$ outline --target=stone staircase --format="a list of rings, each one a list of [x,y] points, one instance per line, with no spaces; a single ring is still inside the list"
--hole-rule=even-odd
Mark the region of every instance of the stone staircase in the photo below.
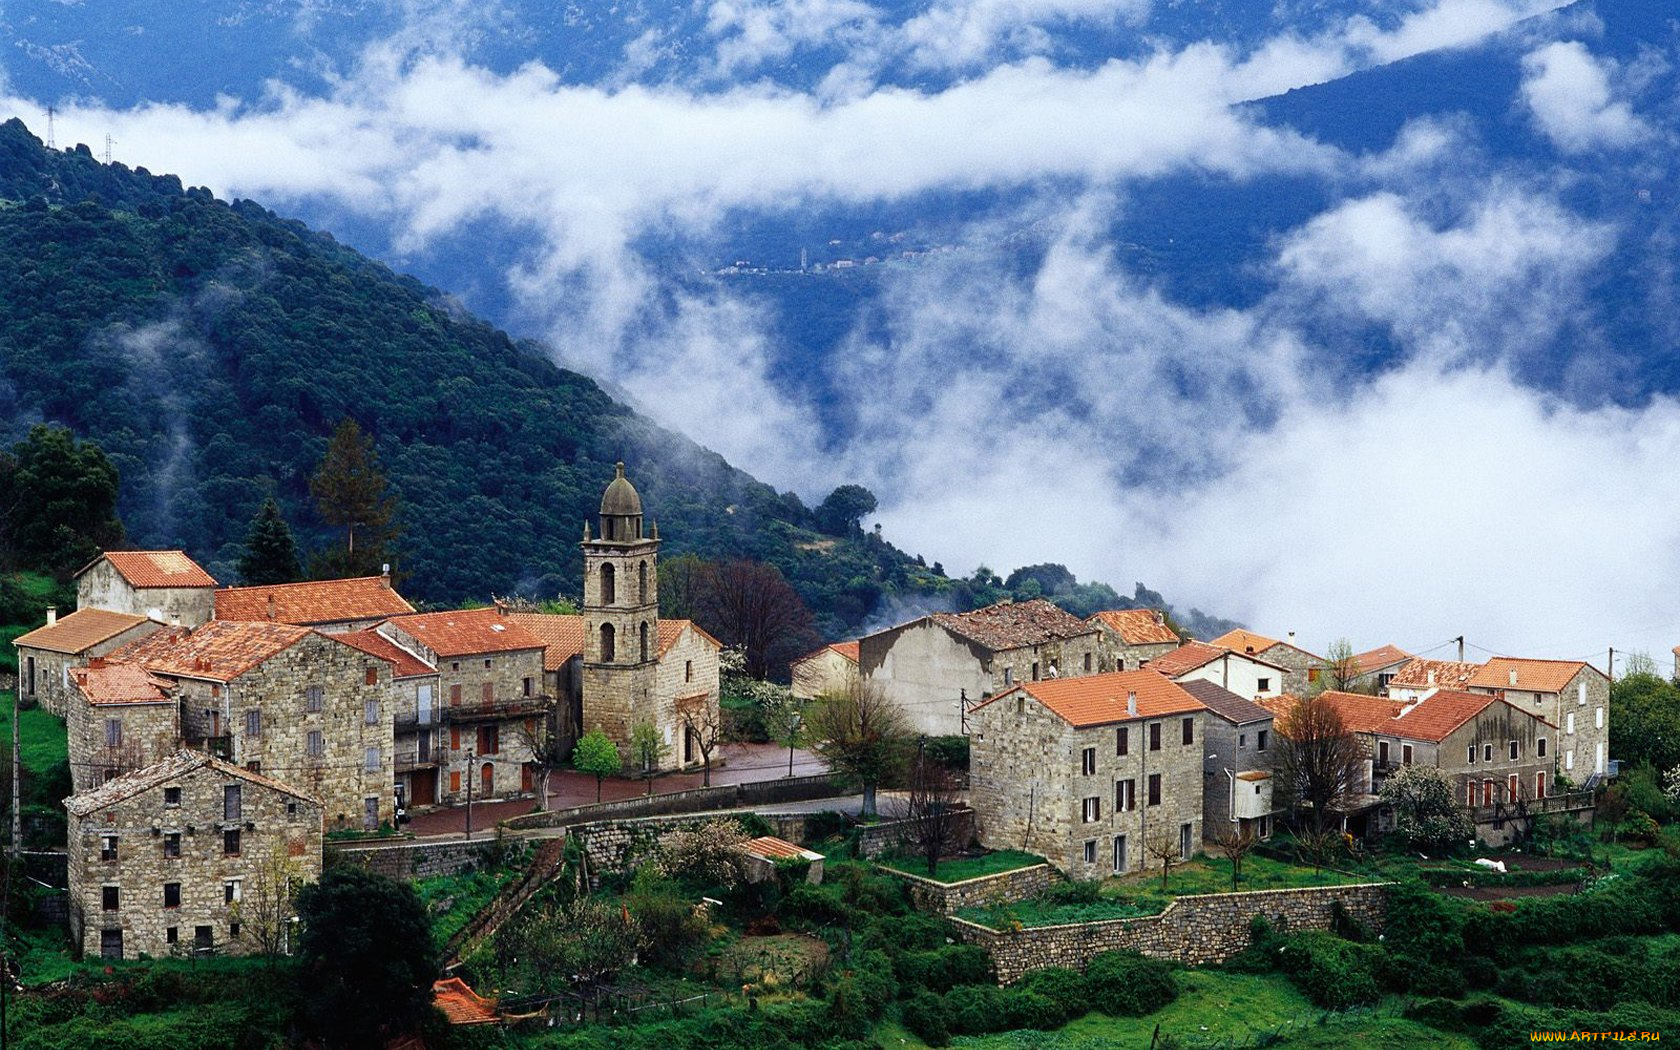
[[[540,839],[529,867],[521,878],[505,886],[477,916],[450,939],[444,948],[445,972],[451,971],[460,965],[461,960],[510,918],[546,883],[559,873],[564,857],[565,837]]]

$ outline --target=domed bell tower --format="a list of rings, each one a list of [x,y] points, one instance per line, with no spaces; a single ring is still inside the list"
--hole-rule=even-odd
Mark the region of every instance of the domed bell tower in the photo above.
[[[657,577],[658,525],[644,535],[642,506],[637,491],[625,476],[624,463],[618,462],[614,480],[606,487],[599,510],[599,537],[593,537],[586,521],[583,532],[584,588],[583,600],[584,642],[582,692],[584,733],[598,726],[617,744],[626,763],[632,762],[629,747],[632,726],[643,721],[657,726],[663,736],[667,729],[655,706],[659,639]]]

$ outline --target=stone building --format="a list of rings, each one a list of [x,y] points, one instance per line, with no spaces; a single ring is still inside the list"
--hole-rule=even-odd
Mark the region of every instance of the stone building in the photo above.
[[[857,679],[859,672],[859,641],[851,640],[828,644],[793,661],[790,666],[792,695],[799,700],[808,701],[826,694],[842,692]]]
[[[971,799],[978,837],[987,847],[1021,849],[1042,855],[1069,877],[1084,878],[1140,870],[1150,864],[1148,843],[1168,836],[1182,857],[1194,855],[1202,846],[1205,706],[1184,688],[1147,669],[1020,684],[1001,692],[971,711]]]
[[[1282,684],[1291,672],[1281,665],[1206,643],[1191,642],[1150,660],[1149,669],[1182,684],[1194,680],[1208,681],[1241,696],[1257,699],[1277,697],[1284,691]]]
[[[1610,707],[1610,682],[1603,672],[1582,661],[1536,660],[1496,656],[1488,661],[1469,682],[1469,690],[1495,694],[1553,723],[1560,728],[1558,773],[1578,785],[1591,786],[1607,772]]]
[[[333,637],[392,666],[390,704],[392,710],[394,790],[398,807],[428,806],[440,803],[440,770],[450,757],[439,735],[444,723],[439,705],[439,671],[374,629],[337,633]]]
[[[66,720],[68,756],[73,792],[84,792],[127,773],[150,766],[176,752],[180,745],[179,705],[166,680],[153,676],[137,663],[112,663],[97,657],[89,666],[70,669],[72,692]]]
[[[604,491],[599,510],[599,537],[592,536],[588,522],[583,527],[584,581],[582,607],[584,646],[581,661],[581,697],[584,730],[601,728],[627,759],[632,730],[638,724],[653,724],[668,742],[675,737],[677,722],[676,711],[661,709],[657,697],[659,617],[657,563],[659,544],[657,525],[645,531],[641,498],[618,463],[615,478]]]
[[[1358,691],[1370,690],[1385,696],[1392,681],[1403,667],[1412,660],[1412,655],[1392,645],[1386,645],[1354,655],[1353,662],[1356,674],[1349,687]]]
[[[257,948],[251,924],[287,923],[280,909],[266,907],[281,860],[305,882],[319,877],[323,844],[322,804],[286,785],[197,751],[180,751],[161,761],[64,800],[68,816],[68,893],[71,934],[84,955],[117,959],[166,955],[198,949],[241,954]]]
[[[17,638],[14,643],[17,650],[19,675],[18,697],[24,704],[34,703],[60,717],[66,717],[72,688],[70,671],[159,629],[160,624],[144,616],[101,609],[83,608],[61,618],[53,608],[48,610],[46,624]]]
[[[1271,664],[1285,668],[1286,674],[1281,689],[1283,693],[1304,696],[1320,688],[1329,665],[1326,659],[1294,645],[1295,633],[1290,631],[1286,640],[1277,640],[1243,629],[1236,629],[1212,640],[1210,644],[1230,649],[1238,653],[1259,658]]]
[[[413,613],[413,607],[393,589],[388,572],[380,576],[301,582],[292,584],[219,588],[214,593],[214,617],[219,620],[272,622],[311,627],[327,633],[338,633],[371,627],[389,617]]]
[[[1464,690],[1481,669],[1481,663],[1413,658],[1402,665],[1388,682],[1387,694],[1391,699],[1408,700],[1419,699],[1439,689]]]
[[[1101,632],[1098,669],[1102,672],[1140,669],[1151,660],[1179,647],[1183,640],[1167,625],[1164,611],[1149,609],[1100,611],[1086,618],[1085,622],[1098,628]]]
[[[1273,772],[1278,752],[1273,746],[1273,712],[1206,680],[1189,680],[1180,685],[1207,708],[1203,738],[1203,838],[1212,843],[1225,833],[1251,834],[1257,839],[1268,839],[1273,829]]]
[[[394,820],[393,773],[392,665],[313,629],[274,623],[211,621],[195,629],[167,629],[117,651],[112,658],[135,662],[156,676],[168,680],[180,703],[183,742],[287,783],[321,801],[329,828],[372,828]]]
[[[537,637],[493,607],[398,616],[381,623],[376,632],[435,671],[437,743],[433,750],[441,771],[437,801],[450,804],[466,802],[469,790],[477,800],[533,793],[536,788],[534,763],[546,747],[551,697],[544,692],[544,643]],[[418,704],[434,681],[412,666],[408,676],[416,696],[416,733],[420,731]]]
[[[1002,603],[965,613],[934,613],[859,639],[859,672],[865,681],[878,683],[906,714],[916,731],[929,735],[952,735],[966,732],[966,711],[984,699],[1021,683],[1095,674],[1102,647],[1100,628],[1083,622],[1045,599]]]
[[[195,627],[211,619],[214,612],[214,591],[218,582],[182,551],[113,551],[104,553],[74,574],[78,592],[78,609],[100,609],[136,615],[159,621]]]

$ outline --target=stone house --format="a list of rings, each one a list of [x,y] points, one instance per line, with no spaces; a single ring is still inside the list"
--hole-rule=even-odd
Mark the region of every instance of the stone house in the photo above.
[[[449,804],[466,802],[469,790],[476,800],[535,793],[537,759],[547,746],[547,726],[552,699],[544,690],[544,647],[542,641],[493,607],[408,615],[387,620],[377,628],[378,633],[435,670],[440,769],[439,801]],[[416,693],[424,691],[426,679],[416,674]]]
[[[1040,854],[1071,878],[1087,878],[1140,870],[1151,864],[1146,843],[1167,835],[1186,859],[1201,849],[1203,821],[1203,756],[1206,707],[1185,689],[1152,671],[1144,670],[1018,684],[985,701],[971,711],[971,800],[978,838],[988,847],[1021,849]]]
[[[1181,684],[1193,680],[1208,681],[1241,696],[1256,699],[1277,697],[1284,692],[1283,685],[1290,672],[1281,665],[1206,643],[1191,642],[1151,660],[1148,669]]]
[[[1022,683],[1096,674],[1102,647],[1102,632],[1043,599],[1022,602],[1003,602],[967,613],[934,613],[859,639],[859,671],[865,681],[878,683],[906,714],[915,730],[926,735],[954,735],[966,732],[966,712],[983,699]]]
[[[437,669],[377,631],[369,629],[333,635],[342,642],[392,665],[390,703],[392,713],[394,790],[398,807],[429,806],[439,803],[440,770],[448,757],[441,743],[442,714],[438,706],[439,676]]]
[[[1155,658],[1180,647],[1182,640],[1167,624],[1164,611],[1148,609],[1100,611],[1086,618],[1085,622],[1097,627],[1101,632],[1098,668],[1101,672],[1139,669]]]
[[[195,627],[211,619],[215,610],[213,594],[218,582],[182,551],[115,551],[104,553],[74,574],[78,593],[78,609],[100,609],[137,615],[162,622]]]
[[[1290,631],[1286,640],[1277,640],[1243,629],[1236,629],[1212,640],[1210,644],[1227,648],[1239,653],[1259,658],[1269,663],[1287,669],[1281,692],[1303,696],[1318,689],[1329,665],[1326,659],[1294,645],[1295,633]]]
[[[320,876],[324,823],[321,803],[289,786],[196,751],[180,751],[161,761],[64,800],[68,818],[68,895],[71,935],[85,956],[117,959],[205,950],[242,954],[257,948],[249,922],[286,922],[281,910],[262,915],[282,859],[296,876],[308,882]]]
[[[1470,691],[1492,693],[1559,726],[1558,773],[1575,784],[1590,786],[1607,772],[1610,706],[1610,682],[1603,672],[1582,661],[1539,660],[1495,657],[1486,662],[1469,683]]]
[[[1387,684],[1387,694],[1390,698],[1402,700],[1419,699],[1438,689],[1464,690],[1483,666],[1479,663],[1413,658],[1401,666]]]
[[[371,627],[390,617],[413,613],[413,607],[394,590],[388,573],[378,576],[303,582],[279,585],[227,587],[214,591],[214,617],[219,620],[273,622],[311,627],[326,633],[338,633]]]
[[[790,666],[792,695],[798,700],[808,701],[829,693],[841,692],[857,679],[859,671],[859,641],[851,640],[832,643],[792,661]]]
[[[1273,829],[1273,771],[1278,753],[1273,745],[1273,714],[1269,710],[1206,680],[1189,680],[1180,685],[1207,708],[1203,738],[1203,839],[1213,843],[1224,833],[1251,834],[1259,840],[1269,838]]]
[[[1358,654],[1352,658],[1357,673],[1351,686],[1357,690],[1370,689],[1385,696],[1393,678],[1413,658],[1410,654],[1392,645],[1386,645]]]
[[[18,637],[14,643],[17,650],[19,675],[18,699],[25,704],[34,703],[62,718],[67,715],[72,688],[70,671],[159,629],[161,624],[144,616],[101,609],[83,608],[60,618],[55,609],[49,609],[45,625]]]
[[[72,695],[66,720],[68,756],[73,792],[84,792],[127,773],[150,766],[176,752],[180,744],[179,705],[166,680],[155,677],[138,664],[95,658],[89,666],[71,669]]]
[[[180,704],[183,742],[287,783],[321,801],[329,828],[374,828],[394,819],[393,776],[392,664],[309,628],[273,623],[210,621],[195,629],[166,629],[116,652],[112,657],[137,663],[153,675],[168,680]]]

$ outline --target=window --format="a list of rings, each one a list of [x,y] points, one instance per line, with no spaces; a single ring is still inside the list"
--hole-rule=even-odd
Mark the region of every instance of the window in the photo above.
[[[107,747],[120,747],[122,743],[122,722],[118,719],[105,719],[105,743]]]
[[[1181,743],[1186,746],[1194,744],[1194,717],[1185,717],[1181,719]]]
[[[1115,836],[1113,851],[1114,856],[1113,860],[1114,870],[1117,874],[1126,872],[1127,866],[1127,843],[1125,835]]]
[[[181,904],[181,884],[177,882],[168,882],[163,885],[163,907],[168,908],[179,908]]]
[[[380,719],[380,707],[378,699],[368,699],[364,701],[364,723],[370,725],[377,725]]]
[[[1320,669],[1316,668],[1309,668],[1307,671],[1307,681],[1310,683],[1317,683],[1320,679]]]
[[[294,801],[288,801],[286,804],[286,812],[288,816],[296,816],[297,812],[297,803]]]
[[[1603,729],[1604,725],[1604,707],[1597,707],[1595,710],[1595,728],[1599,729]]]
[[[241,924],[237,921],[232,921],[229,925],[229,930],[230,938],[236,938],[240,936]]]
[[[167,806],[181,806],[181,787],[164,787],[164,804]]]
[[[1413,746],[1409,744],[1402,744],[1402,764],[1410,766],[1413,762]]]
[[[242,819],[242,790],[241,785],[236,784],[224,785],[224,809],[223,820],[234,821]]]
[[[364,756],[364,770],[368,772],[379,772],[381,757],[379,747],[371,747],[365,749]]]
[[[194,951],[209,951],[213,946],[213,928],[208,925],[194,926]]]
[[[1034,661],[1031,666],[1031,676],[1033,681],[1040,681],[1040,667],[1039,662]]]
[[[527,676],[522,679],[522,690],[523,696],[528,698],[534,696],[534,681],[532,677]]]
[[[481,702],[486,705],[492,704],[494,700],[494,684],[488,681],[481,684]]]
[[[365,685],[376,685],[378,680],[378,673],[376,668],[372,666],[367,666],[365,673]]]
[[[1124,726],[1116,728],[1116,756],[1126,756],[1129,752],[1129,728]]]
[[[1081,775],[1090,776],[1096,774],[1096,748],[1084,748],[1081,752]]]
[[[1495,785],[1492,780],[1484,780],[1482,786],[1482,806],[1490,806],[1494,804]]]
[[[324,695],[324,689],[317,685],[312,685],[306,688],[306,712],[319,712],[323,709]]]
[[[1100,797],[1088,797],[1083,800],[1082,807],[1082,818],[1085,823],[1092,823],[1100,820]]]
[[[1016,696],[1016,715],[1023,718],[1027,713],[1026,706],[1026,699],[1024,695]]]
[[[261,774],[262,769],[261,762],[256,760],[245,762],[245,767],[248,771]]]
[[[1575,712],[1569,712],[1566,716],[1566,734],[1571,735],[1575,735]]]
[[[1473,744],[1467,746],[1467,755],[1466,760],[1467,764],[1474,764],[1476,761],[1476,746]]]
[[[615,632],[612,624],[602,624],[600,630],[600,639],[601,659],[605,662],[611,662],[616,659],[615,644]]]
[[[1491,744],[1485,744],[1483,747],[1483,760],[1487,762],[1492,762],[1492,748]]]
[[[477,747],[479,755],[491,755],[499,753],[499,725],[491,724],[479,727],[477,737]]]
[[[692,680],[693,665],[692,660],[686,660],[685,665],[684,678],[685,682],[691,682]]]
[[[248,710],[245,715],[245,735],[249,738],[256,738],[261,736],[262,729],[261,710]]]
[[[1577,701],[1579,706],[1584,706],[1587,702],[1587,685],[1585,681],[1581,681],[1577,683]]]
[[[1519,756],[1519,742],[1515,740],[1508,741],[1508,756],[1509,760],[1517,760]]]
[[[1006,667],[1004,670],[1004,682],[1005,686],[1013,684],[1013,671],[1012,667]]]
[[[459,707],[462,701],[462,686],[459,683],[450,685],[450,705],[453,707]]]
[[[649,625],[647,621],[642,621],[639,626],[639,660],[646,663],[650,656],[650,644]]]
[[[1388,766],[1390,758],[1390,746],[1388,741],[1378,741],[1378,764],[1381,766]]]
[[[459,672],[461,667],[460,662],[456,661],[451,663],[451,670],[454,672]]]
[[[614,565],[610,562],[603,564],[601,571],[601,599],[604,604],[610,605],[616,603],[616,570]]]
[[[165,931],[166,943],[171,945],[179,943],[179,927],[175,926],[168,926]]]
[[[1152,806],[1161,804],[1161,774],[1149,774],[1147,784],[1147,805]]]
[[[492,660],[487,657],[484,661],[484,668],[488,670],[492,668]]]
[[[228,829],[223,832],[223,842],[224,856],[236,856],[240,855],[241,833],[238,829]]]
[[[224,903],[231,904],[241,899],[241,880],[237,879],[224,881]]]
[[[1270,677],[1258,677],[1256,683],[1256,691],[1262,693],[1270,691]]]
[[[1544,758],[1547,753],[1547,742],[1545,738],[1537,738],[1536,745],[1537,757]]]
[[[324,756],[324,738],[322,732],[318,730],[308,731],[306,749],[308,757],[315,758],[320,758]]]
[[[1116,813],[1134,811],[1136,807],[1135,788],[1135,779],[1118,780],[1115,785],[1115,801],[1114,805]]]
[[[1093,658],[1091,653],[1088,652],[1084,654],[1083,663],[1084,671],[1088,673],[1092,670],[1092,666]]]
[[[1161,748],[1161,726],[1158,722],[1149,724],[1149,751],[1159,751]]]
[[[102,835],[100,839],[100,861],[116,861],[118,857],[117,847],[118,839],[117,835]]]
[[[646,561],[638,562],[638,601],[644,603],[647,601],[648,587],[648,565]]]
[[[1238,748],[1240,750],[1246,749],[1247,745],[1247,738],[1246,733],[1239,733]]]
[[[1089,840],[1084,843],[1084,861],[1088,864],[1094,864],[1096,861],[1096,848],[1097,844],[1095,840]]]
[[[1257,750],[1262,752],[1267,751],[1269,731],[1260,729],[1257,733]]]
[[[181,854],[181,834],[176,831],[163,835],[163,854],[165,858],[178,858]]]
[[[460,726],[451,726],[450,733],[451,749],[459,751],[461,747],[460,736]]]
[[[102,886],[102,911],[115,911],[120,909],[120,892],[119,887],[112,885]]]
[[[1567,749],[1565,757],[1565,770],[1568,771],[1572,770],[1574,765],[1574,755],[1575,753],[1573,749]]]

